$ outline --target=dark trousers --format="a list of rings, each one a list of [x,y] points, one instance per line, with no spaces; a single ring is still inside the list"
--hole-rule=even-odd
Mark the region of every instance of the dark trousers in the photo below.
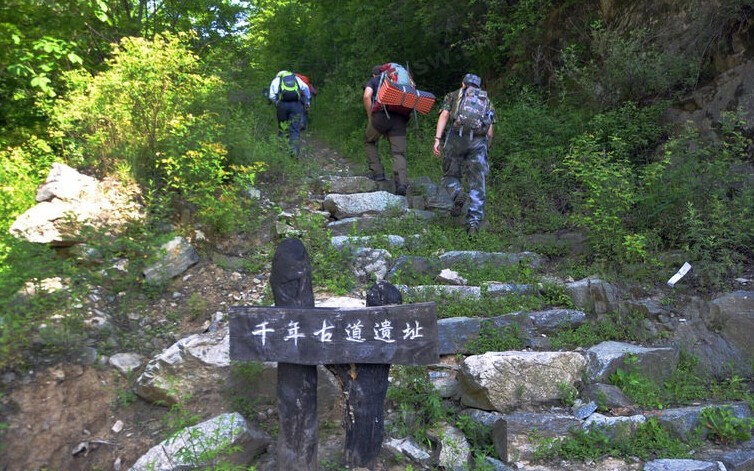
[[[375,111],[365,133],[365,154],[372,175],[384,175],[384,168],[380,160],[377,143],[381,137],[386,137],[389,142],[393,159],[393,179],[397,185],[408,185],[406,156],[407,142],[406,138],[408,118],[397,113],[391,113],[389,119],[383,111]]]
[[[277,106],[278,135],[282,137],[287,133],[291,149],[295,156],[300,154],[300,149],[301,119],[304,113],[304,107],[302,103],[298,101],[278,101]]]

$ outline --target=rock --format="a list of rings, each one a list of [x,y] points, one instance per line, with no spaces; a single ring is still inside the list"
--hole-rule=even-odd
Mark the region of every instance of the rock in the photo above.
[[[432,461],[437,463],[443,470],[464,471],[469,469],[471,458],[471,448],[469,442],[460,430],[447,424],[441,424],[440,430],[434,430],[430,432],[430,440],[437,445]]]
[[[110,231],[117,231],[127,223],[142,217],[138,206],[132,199],[133,189],[127,189],[113,179],[100,182],[93,178],[82,174],[62,163],[53,163],[47,178],[37,191],[37,204],[18,217],[10,227],[11,234],[34,243],[49,244],[55,246],[70,246],[80,241],[80,231],[83,226],[88,225],[100,229],[105,228]]]
[[[121,420],[117,420],[111,429],[112,432],[116,434],[120,433],[123,430],[124,424]]]
[[[586,430],[595,429],[602,430],[611,440],[622,441],[631,436],[641,424],[645,423],[647,419],[644,415],[639,415],[616,417],[610,417],[598,413],[594,413],[587,418],[582,424],[582,428]]]
[[[341,219],[349,217],[372,215],[377,215],[386,216],[391,212],[401,214],[407,210],[407,203],[405,197],[394,195],[385,191],[379,191],[370,193],[358,193],[349,195],[335,194],[327,195],[323,203],[324,208],[332,214],[335,219]]]
[[[461,401],[463,405],[480,409],[507,412],[524,403],[535,405],[551,404],[560,401],[563,387],[568,386],[575,388],[586,368],[586,361],[581,354],[570,352],[512,352],[491,352],[481,355],[470,356],[464,360],[459,376],[462,394]]]
[[[402,281],[407,282],[413,279],[422,278],[428,276],[435,277],[442,269],[439,260],[424,257],[400,255],[391,268],[386,278],[389,281],[395,278],[397,274],[400,274]]]
[[[330,230],[333,235],[347,235],[354,233],[362,232],[366,230],[374,228],[379,225],[381,221],[381,217],[373,217],[368,216],[364,217],[349,217],[327,223],[326,228]]]
[[[177,237],[160,246],[160,258],[158,262],[146,268],[143,272],[143,276],[148,283],[163,283],[181,274],[199,261],[199,255],[195,248],[188,243],[183,237]]]
[[[333,248],[340,249],[347,247],[370,247],[375,243],[379,244],[386,243],[389,248],[397,248],[405,246],[405,240],[403,237],[395,235],[388,235],[386,236],[363,236],[359,237],[351,236],[335,236],[331,238],[331,244]]]
[[[443,269],[440,273],[435,279],[436,282],[443,284],[463,286],[467,284],[467,280],[459,275],[457,272],[449,269]]]
[[[144,399],[150,402],[161,401],[168,405],[178,403],[182,397],[188,397],[196,391],[210,390],[222,381],[230,364],[228,328],[227,324],[217,331],[193,335],[180,340],[151,360],[136,381],[135,392]]]
[[[718,334],[724,339],[729,349],[728,355],[731,360],[732,366],[739,375],[751,374],[751,366],[754,362],[754,348],[752,348],[752,332],[754,332],[754,291],[736,291],[721,296],[711,301],[711,306],[709,324],[715,326]]]
[[[384,443],[385,448],[394,452],[394,453],[406,456],[416,463],[428,463],[431,457],[431,455],[425,450],[420,447],[410,436],[409,438],[399,439],[389,439]]]
[[[571,411],[575,418],[582,420],[586,419],[598,409],[598,404],[593,401],[587,402],[589,403],[577,402],[572,408],[571,406]]]
[[[597,278],[586,278],[578,281],[566,284],[566,289],[573,300],[575,306],[580,309],[599,316],[612,312],[620,312],[619,300],[617,295],[618,291],[616,287]]]
[[[494,282],[486,282],[484,286],[486,290],[486,294],[491,297],[499,297],[511,295],[534,294],[538,291],[536,285],[508,283]]]
[[[186,428],[178,434],[165,440],[151,449],[136,461],[129,471],[175,471],[181,469],[189,469],[211,464],[204,460],[231,446],[237,446],[240,451],[225,459],[232,464],[247,464],[251,459],[264,451],[271,442],[271,438],[264,432],[251,428],[241,414],[233,412],[220,415],[194,426]]]
[[[482,319],[478,318],[458,317],[453,318],[439,319],[437,324],[438,328],[438,349],[440,355],[448,355],[466,352],[465,344],[469,341],[478,338],[481,326]]]
[[[625,411],[629,416],[638,413],[634,403],[616,386],[603,383],[593,383],[583,386],[581,393],[582,397],[598,404],[601,408],[610,410],[613,415],[624,415],[617,412],[619,411]]]
[[[353,274],[359,282],[367,284],[376,281],[383,280],[387,274],[390,266],[391,255],[387,250],[381,249],[359,248],[352,252],[351,266]]]
[[[569,435],[569,430],[581,425],[580,421],[571,415],[555,412],[546,412],[542,413],[521,411],[503,415],[492,424],[492,440],[497,454],[503,461],[508,462],[531,459],[538,444],[537,439],[532,437],[532,431],[536,429],[538,438],[561,438]]]
[[[457,399],[460,395],[460,386],[456,376],[456,371],[452,368],[442,368],[436,367],[428,372],[428,378],[441,398],[448,398]]]
[[[424,299],[434,297],[448,297],[458,299],[481,299],[482,293],[480,287],[476,286],[433,285],[423,285],[419,286],[406,287],[404,291],[410,299]]]
[[[586,321],[586,314],[582,311],[571,309],[551,309],[544,311],[538,311],[529,313],[529,317],[538,333],[550,334],[555,332],[559,329],[575,329]]]
[[[642,471],[724,471],[717,463],[690,459],[658,459],[647,462]]]
[[[672,408],[659,411],[653,415],[662,425],[682,439],[686,440],[692,437],[701,424],[700,416],[702,412],[707,406],[690,406],[686,407]],[[734,404],[714,406],[717,407],[725,407],[731,412],[732,416],[738,419],[750,418],[752,413],[747,405],[743,403],[734,403]],[[706,430],[703,429],[702,438],[707,435]]]
[[[505,266],[516,265],[520,263],[527,263],[534,268],[540,267],[543,262],[542,256],[532,252],[511,253],[497,252],[463,251],[450,251],[443,254],[439,257],[443,267],[448,268],[461,264],[468,264],[475,266],[490,264],[496,266]]]
[[[616,372],[618,368],[627,369],[637,372],[660,384],[671,376],[678,363],[678,351],[670,347],[658,347],[648,348],[622,342],[606,341],[592,347],[587,350],[588,367],[587,372],[591,382],[608,382],[611,375]],[[627,367],[626,360],[630,356],[638,360]]]
[[[366,177],[362,176],[328,176],[320,179],[317,183],[315,190],[319,190],[323,193],[350,194],[373,192],[378,190],[378,183]]]
[[[133,372],[137,370],[142,365],[144,358],[140,355],[136,353],[119,353],[111,356],[109,359],[108,363],[115,368],[122,374],[125,376],[129,376]]]

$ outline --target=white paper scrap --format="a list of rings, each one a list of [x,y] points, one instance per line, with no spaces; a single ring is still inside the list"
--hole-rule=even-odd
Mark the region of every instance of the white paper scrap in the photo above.
[[[691,266],[687,261],[668,281],[667,283],[670,287],[674,287],[675,284],[679,281],[691,270]]]

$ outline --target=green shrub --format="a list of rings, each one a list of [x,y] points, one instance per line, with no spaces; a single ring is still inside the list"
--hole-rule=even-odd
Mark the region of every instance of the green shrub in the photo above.
[[[737,418],[730,407],[708,407],[703,409],[700,415],[700,426],[707,431],[709,439],[727,445],[747,441],[751,439],[754,428],[754,419],[748,417],[742,418]]]
[[[430,381],[425,368],[404,366],[392,366],[391,371],[391,381],[386,398],[388,406],[396,411],[396,417],[389,425],[392,432],[399,436],[413,436],[421,442],[428,442],[428,432],[430,428],[446,416],[447,412],[443,406],[439,394]]]
[[[633,433],[619,427],[612,433],[619,435],[619,439],[612,438],[604,431],[595,427],[586,430],[579,428],[572,429],[567,437],[563,438],[543,439],[536,439],[535,459],[541,461],[558,459],[584,461],[594,461],[609,456],[624,458],[637,457],[644,460],[651,458],[688,458],[691,454],[692,446],[672,436],[670,432],[663,427],[656,418],[651,418],[639,425]]]
[[[524,346],[524,338],[520,327],[516,324],[512,324],[505,326],[497,327],[490,322],[483,322],[480,328],[480,332],[478,337],[467,342],[464,349],[471,355],[482,354],[488,352],[500,352],[514,350],[521,350]]]

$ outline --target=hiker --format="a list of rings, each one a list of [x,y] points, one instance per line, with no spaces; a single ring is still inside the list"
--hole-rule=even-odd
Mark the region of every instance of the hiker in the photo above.
[[[481,90],[481,78],[473,74],[466,74],[462,81],[461,88],[448,94],[444,97],[437,123],[433,149],[435,156],[442,156],[442,165],[443,171],[442,184],[453,200],[453,207],[450,214],[454,217],[460,216],[465,203],[470,200],[465,218],[467,233],[472,236],[477,234],[484,217],[484,208],[486,196],[486,176],[489,170],[487,155],[493,136],[494,110],[485,90]],[[468,194],[463,190],[462,177],[468,182]]]
[[[308,77],[296,71],[295,75],[309,88],[310,94],[310,99],[309,106],[305,106],[303,115],[302,116],[301,125],[300,127],[301,131],[305,131],[308,129],[309,117],[309,109],[314,99],[317,94],[317,89],[313,85]]]
[[[388,110],[376,100],[376,93],[379,87],[382,71],[379,65],[373,68],[371,77],[364,86],[363,103],[368,119],[368,124],[365,131],[365,152],[370,171],[370,178],[376,181],[386,181],[385,172],[379,156],[377,144],[381,136],[388,140],[393,158],[393,176],[395,184],[395,195],[406,196],[408,185],[406,157],[407,140],[406,133],[411,110],[407,109],[403,110],[398,108]]]
[[[294,155],[298,156],[300,152],[300,142],[301,120],[305,109],[309,107],[310,99],[310,91],[307,85],[292,72],[284,70],[279,72],[271,82],[268,93],[268,98],[276,104],[278,127],[278,136],[282,137],[287,132],[291,149]]]

